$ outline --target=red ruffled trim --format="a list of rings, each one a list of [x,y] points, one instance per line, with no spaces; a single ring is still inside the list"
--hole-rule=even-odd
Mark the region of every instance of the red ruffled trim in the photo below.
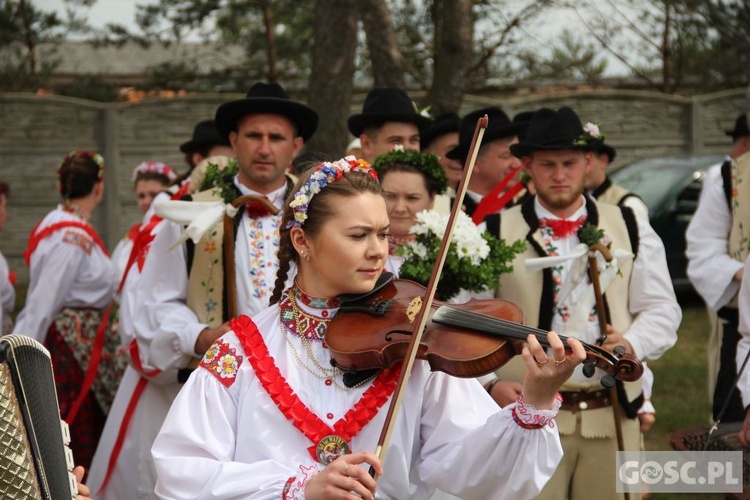
[[[313,443],[311,454],[315,457],[314,447],[326,436],[336,435],[348,442],[366,425],[372,420],[394,391],[401,369],[401,363],[380,372],[371,385],[352,408],[331,428],[326,424],[303,403],[288,384],[275,364],[261,335],[256,326],[248,316],[241,316],[231,321],[230,327],[238,337],[261,384],[285,417]]]
[[[50,225],[37,233],[37,229],[41,223],[41,220],[33,229],[30,236],[27,248],[24,252],[24,259],[27,266],[30,266],[30,259],[40,242],[58,230],[67,227],[77,228],[86,232],[99,247],[105,255],[110,256],[103,242],[92,226],[85,222],[69,221],[65,221]]]

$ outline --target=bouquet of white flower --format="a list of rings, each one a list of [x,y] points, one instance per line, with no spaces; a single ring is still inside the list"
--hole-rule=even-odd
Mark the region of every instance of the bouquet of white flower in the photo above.
[[[496,288],[498,284],[498,277],[513,270],[511,263],[515,255],[525,250],[525,243],[519,240],[510,245],[487,233],[481,233],[471,219],[463,212],[459,212],[457,222],[437,289],[438,298],[445,301],[457,295],[461,289],[477,292]],[[409,279],[426,286],[437,258],[437,254],[446,229],[449,216],[425,209],[417,214],[417,222],[409,231],[416,236],[416,240],[401,247],[395,252],[405,258],[399,273],[400,278]]]

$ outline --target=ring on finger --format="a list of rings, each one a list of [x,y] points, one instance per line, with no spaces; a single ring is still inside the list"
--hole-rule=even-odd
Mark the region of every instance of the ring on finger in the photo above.
[[[538,366],[541,367],[547,363],[549,362],[549,358],[546,359],[542,361],[536,361]]]
[[[561,359],[563,360],[553,360],[556,366],[557,366],[563,363],[568,359],[566,358]]]
[[[348,477],[349,476],[348,472],[349,468],[349,464],[346,464],[342,471],[343,474]]]

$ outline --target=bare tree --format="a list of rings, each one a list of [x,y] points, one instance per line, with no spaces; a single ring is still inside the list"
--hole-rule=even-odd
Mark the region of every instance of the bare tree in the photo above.
[[[356,4],[347,0],[317,0],[315,8],[314,33],[315,41],[309,87],[308,104],[320,114],[319,128],[307,146],[310,151],[324,151],[336,156],[345,151],[348,135],[346,120],[349,113],[355,67],[354,61],[355,57],[358,13]],[[336,19],[336,29],[331,29],[331,22]]]
[[[356,4],[360,10],[367,41],[367,45],[370,56],[375,87],[404,87],[404,68],[403,59],[393,25],[389,8],[385,0],[362,0]]]
[[[427,100],[431,107],[432,111],[435,115],[448,111],[457,111],[460,107],[466,84],[466,71],[469,65],[472,43],[472,0],[434,0],[434,67],[432,84],[428,93]]]

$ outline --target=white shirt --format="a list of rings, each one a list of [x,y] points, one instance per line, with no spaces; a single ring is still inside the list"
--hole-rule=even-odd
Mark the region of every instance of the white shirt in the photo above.
[[[7,261],[0,252],[0,336],[5,332],[4,326],[7,324],[10,330],[11,319],[9,315],[14,309],[15,305],[15,293],[13,285],[10,280],[10,272]]]
[[[436,487],[464,498],[530,498],[536,495],[551,476],[563,453],[556,428],[523,429],[512,420],[510,408],[500,409],[476,380],[454,378],[439,372],[431,372],[426,363],[417,362],[407,387],[384,462],[384,472],[378,483],[377,498],[427,499]],[[227,388],[208,370],[200,368],[192,375],[174,402],[152,450],[158,474],[157,496],[170,499],[209,498],[279,499],[287,479],[317,473],[322,467],[307,451],[314,444],[286,418],[262,386],[236,335],[232,331],[222,338],[242,358],[234,383]],[[316,378],[300,367],[290,345],[307,361],[307,354],[298,336],[286,333],[280,325],[278,306],[273,306],[253,318],[274,361],[289,385],[307,407],[330,427],[356,403],[372,382],[347,391]],[[387,401],[373,418],[349,442],[352,451],[374,451],[387,413]],[[319,341],[310,341],[313,355],[320,361],[329,354]],[[334,378],[341,385],[339,375]]]
[[[86,232],[78,228],[67,227],[56,231],[39,243],[30,260],[30,283],[24,309],[19,313],[13,333],[27,335],[43,343],[48,330],[58,313],[63,307],[103,309],[111,302],[117,284],[114,267],[109,257],[90,237]],[[73,214],[65,211],[59,206],[49,213],[38,227],[37,232],[53,224],[65,221],[82,222],[80,218]],[[73,243],[74,240],[90,242],[90,253],[81,245]]]
[[[743,263],[730,256],[728,252],[728,242],[732,224],[732,215],[729,209],[723,187],[723,180],[721,174],[721,164],[708,169],[704,181],[697,209],[686,231],[686,253],[688,260],[688,276],[696,290],[712,309],[718,310],[728,303],[738,292],[741,283],[732,279],[736,272],[743,267]]]
[[[158,226],[158,230],[134,293],[139,297],[139,308],[134,317],[134,330],[138,331],[144,344],[145,364],[163,370],[185,367],[194,353],[195,343],[200,332],[209,326],[199,322],[194,312],[186,305],[188,282],[186,249],[185,244],[169,249],[182,233],[182,227],[170,221],[165,221]],[[235,243],[235,265],[238,314],[253,315],[266,308],[274,286],[278,264],[276,254],[278,250],[278,231],[282,215],[280,211],[278,215],[252,219],[244,212]],[[267,196],[281,210],[285,186]],[[259,194],[249,190],[235,181],[243,194]]]

